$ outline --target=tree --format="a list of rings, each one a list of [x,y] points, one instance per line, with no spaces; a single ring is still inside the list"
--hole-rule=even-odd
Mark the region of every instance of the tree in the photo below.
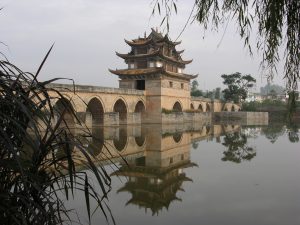
[[[252,34],[257,34],[256,43],[257,50],[262,53],[263,58],[262,61],[263,68],[269,69],[268,78],[272,79],[276,70],[276,66],[280,59],[279,49],[281,45],[285,45],[285,53],[282,58],[285,60],[285,74],[284,76],[287,80],[287,89],[291,91],[295,91],[300,78],[300,56],[299,52],[300,46],[300,0],[256,0],[252,1],[248,0],[241,1],[237,0],[195,0],[191,15],[186,24],[187,25],[192,18],[196,21],[203,25],[206,30],[209,26],[213,30],[218,30],[219,27],[224,28],[230,19],[235,21],[241,38],[244,41],[244,45],[248,47],[251,55],[252,51],[250,43],[250,38]],[[155,0],[152,15],[156,8],[160,15],[162,11],[164,15],[162,23],[166,23],[169,29],[169,19],[173,11],[177,12],[176,0]],[[258,24],[258,31],[253,29],[255,23]]]
[[[219,87],[217,87],[215,91],[215,99],[221,99],[221,88]]]
[[[271,93],[269,93],[273,100],[277,98],[277,92],[273,89],[271,89],[270,92]]]
[[[256,81],[251,75],[242,75],[241,73],[237,72],[229,75],[224,74],[220,76],[224,79],[223,84],[227,85],[227,88],[222,91],[224,94],[224,99],[228,101],[233,101],[234,103],[238,103],[245,99],[247,96],[247,92],[249,88],[253,87],[253,86]]]
[[[198,97],[203,96],[203,92],[200,90],[198,88],[199,85],[197,80],[193,80],[191,88],[191,96]]]

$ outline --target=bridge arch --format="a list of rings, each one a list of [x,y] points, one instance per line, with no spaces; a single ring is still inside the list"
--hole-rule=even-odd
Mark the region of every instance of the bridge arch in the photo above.
[[[119,98],[115,103],[113,107],[113,112],[118,112],[119,114],[119,124],[126,124],[127,122],[127,118],[128,108],[125,102],[122,98]]]
[[[180,102],[178,101],[176,101],[173,106],[173,108],[172,108],[174,112],[182,112],[182,106]]]
[[[136,103],[134,111],[136,114],[137,112],[144,113],[145,111],[145,105],[143,101],[140,100]]]
[[[88,126],[92,125],[93,126],[98,126],[103,125],[104,121],[104,108],[103,104],[99,98],[95,97],[94,97],[90,99],[87,105],[86,112],[86,119],[85,121],[87,125]]]
[[[63,126],[71,127],[75,127],[75,118],[74,114],[75,112],[74,107],[71,102],[71,100],[69,100],[66,98],[59,98],[54,105],[53,110],[54,108],[54,117],[55,123],[63,116],[60,126],[65,127]]]

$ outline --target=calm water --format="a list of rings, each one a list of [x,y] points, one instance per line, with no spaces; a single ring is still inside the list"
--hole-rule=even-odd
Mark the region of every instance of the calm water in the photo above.
[[[225,224],[292,225],[300,224],[300,157],[299,130],[296,126],[290,127],[280,124],[265,126],[244,126],[234,125],[194,126],[190,125],[135,127],[127,127],[101,130],[93,129],[94,133],[103,138],[113,154],[113,159],[119,167],[112,170],[108,167],[109,163],[101,155],[105,153],[101,144],[93,143],[99,149],[98,156],[107,166],[112,175],[113,186],[109,196],[109,204],[117,224],[126,225],[147,224],[196,224]],[[86,210],[83,196],[77,195],[71,206],[80,213],[82,222],[86,223]],[[93,216],[92,224],[106,224],[100,211]],[[123,154],[130,166],[126,166],[119,157],[117,153]]]

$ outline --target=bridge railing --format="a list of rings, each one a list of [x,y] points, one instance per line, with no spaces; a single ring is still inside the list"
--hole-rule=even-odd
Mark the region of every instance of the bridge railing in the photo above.
[[[103,87],[99,86],[81,85],[64,84],[52,83],[54,84],[49,84],[48,87],[54,88],[59,91],[62,92],[67,91],[84,92],[103,93],[112,93],[132,95],[145,95],[145,91],[141,90],[131,89],[117,88]]]

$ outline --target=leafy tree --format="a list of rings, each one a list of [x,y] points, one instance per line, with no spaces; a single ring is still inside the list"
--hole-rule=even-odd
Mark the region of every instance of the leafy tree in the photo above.
[[[287,80],[287,89],[295,91],[300,78],[300,56],[299,52],[300,46],[300,0],[257,0],[253,1],[247,0],[242,1],[236,0],[195,0],[191,15],[186,24],[187,25],[191,19],[200,23],[207,30],[209,26],[213,31],[225,27],[229,20],[233,20],[237,26],[241,38],[247,47],[252,55],[252,49],[250,43],[250,38],[252,34],[257,35],[257,41],[256,46],[258,51],[262,53],[263,58],[262,61],[263,68],[269,69],[268,78],[272,79],[277,65],[281,58],[279,52],[280,46],[285,46],[285,54],[282,56],[285,61],[285,74],[284,76]],[[164,15],[162,23],[166,23],[169,29],[169,19],[173,11],[177,12],[176,0],[155,0],[152,15],[157,8],[159,14],[164,13]],[[255,23],[258,24],[258,30],[253,29]]]
[[[191,92],[193,92],[197,90],[199,85],[198,81],[197,80],[193,80],[192,83],[191,88]]]
[[[276,99],[277,97],[277,93],[273,88],[270,92],[270,97],[271,95],[272,99]]]
[[[219,87],[217,87],[215,91],[215,99],[221,99],[221,88]]]
[[[198,88],[199,85],[197,80],[193,80],[191,87],[191,96],[198,97],[203,96],[203,92],[200,90]]]
[[[256,81],[251,75],[242,75],[241,73],[237,72],[229,75],[224,74],[220,76],[224,79],[223,84],[227,85],[227,88],[222,91],[224,94],[224,99],[228,101],[232,101],[236,103],[238,103],[245,99],[247,96],[247,92],[249,88],[253,87],[253,86]]]

